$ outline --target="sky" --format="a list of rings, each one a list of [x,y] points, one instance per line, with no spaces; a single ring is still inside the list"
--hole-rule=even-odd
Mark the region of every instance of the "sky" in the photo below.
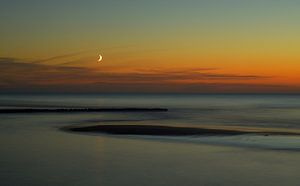
[[[27,0],[1,0],[0,17],[0,92],[102,92],[185,93],[300,93],[300,57],[299,52],[300,34],[300,10],[300,1],[289,0],[151,0]],[[97,62],[99,53],[103,56],[103,61]]]

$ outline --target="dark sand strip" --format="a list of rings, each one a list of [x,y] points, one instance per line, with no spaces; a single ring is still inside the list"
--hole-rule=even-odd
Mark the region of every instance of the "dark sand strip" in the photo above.
[[[254,131],[226,129],[211,129],[207,128],[185,127],[165,126],[147,125],[98,125],[94,126],[70,127],[63,128],[66,130],[76,132],[96,132],[108,134],[119,135],[141,135],[164,136],[184,136],[207,135],[236,135],[248,134],[271,135],[300,135],[299,133],[286,132],[272,131]]]
[[[3,113],[59,113],[78,112],[164,112],[168,111],[168,109],[160,108],[52,108],[45,108],[47,109],[41,108],[28,108],[24,109],[0,109],[0,114]]]

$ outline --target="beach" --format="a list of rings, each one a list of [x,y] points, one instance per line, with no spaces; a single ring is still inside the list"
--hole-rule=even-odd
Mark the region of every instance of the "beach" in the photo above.
[[[171,185],[264,185],[287,185],[296,186],[299,182],[300,161],[299,153],[298,118],[299,108],[293,97],[271,97],[240,96],[238,100],[229,96],[218,97],[194,96],[191,102],[184,96],[157,96],[141,95],[134,98],[127,96],[108,96],[103,95],[89,96],[45,96],[41,95],[34,98],[7,96],[5,102],[10,99],[9,107],[17,107],[18,103],[22,102],[22,109],[28,103],[33,103],[34,108],[63,106],[67,108],[84,106],[88,107],[101,106],[101,108],[167,108],[169,111],[157,112],[148,111],[134,112],[60,112],[18,113],[0,114],[0,148],[1,152],[0,165],[0,179],[1,185],[103,185],[107,186],[120,185],[156,185],[160,186]],[[177,105],[172,101],[177,99]],[[267,116],[272,111],[272,117]]]

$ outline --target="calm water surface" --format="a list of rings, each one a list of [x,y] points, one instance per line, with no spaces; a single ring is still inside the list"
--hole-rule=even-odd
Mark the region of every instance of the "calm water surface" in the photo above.
[[[27,107],[41,108],[72,107],[93,107],[114,108],[141,107],[145,108],[154,107],[168,108],[170,112],[156,113],[110,113],[18,114],[0,114],[0,185],[138,185],[295,185],[299,185],[300,181],[300,139],[296,136],[256,136],[248,135],[229,137],[173,137],[121,136],[75,134],[61,131],[61,127],[73,125],[121,124],[194,125],[269,128],[300,130],[300,95],[294,95],[135,95],[97,95],[0,95],[0,107],[4,108]]]

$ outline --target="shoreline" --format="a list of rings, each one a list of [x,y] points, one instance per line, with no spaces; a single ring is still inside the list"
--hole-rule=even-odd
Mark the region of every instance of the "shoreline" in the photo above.
[[[96,125],[92,126],[71,127],[73,126],[63,127],[62,130],[73,132],[83,132],[100,133],[114,135],[138,135],[161,136],[228,136],[239,135],[252,134],[268,136],[271,135],[283,135],[287,136],[290,135],[299,136],[300,133],[287,131],[258,130],[229,129],[221,128],[223,129],[217,128],[183,127],[172,126],[152,125]]]

